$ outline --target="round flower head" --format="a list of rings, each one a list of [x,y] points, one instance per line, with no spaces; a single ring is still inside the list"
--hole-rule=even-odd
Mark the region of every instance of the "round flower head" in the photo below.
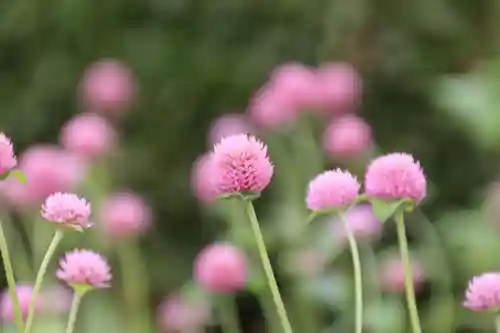
[[[59,268],[56,273],[58,278],[74,288],[78,288],[82,287],[87,288],[104,288],[108,287],[112,277],[110,268],[106,260],[99,254],[95,252],[87,250],[74,250],[74,251],[66,253],[59,263]]]
[[[2,175],[14,168],[17,164],[17,160],[14,151],[13,145],[11,139],[7,137],[4,133],[0,133],[0,175]]]
[[[418,203],[426,196],[426,179],[422,169],[418,161],[415,161],[411,155],[404,153],[392,153],[377,158],[371,162],[366,172],[365,179],[365,186],[366,194],[372,197],[385,200],[397,200],[406,198],[410,198]]]
[[[474,311],[489,311],[493,310],[496,311],[500,309],[500,273],[496,272],[490,272],[475,277],[469,282],[467,290],[465,294],[465,299],[462,306]]]
[[[366,239],[380,236],[383,229],[383,224],[374,214],[371,206],[363,204],[364,205],[359,205],[349,210],[345,214],[345,218],[351,231],[356,237],[360,237]],[[344,222],[336,218],[333,222],[334,237],[336,237],[338,241],[343,242],[347,240],[346,228]]]
[[[354,202],[360,190],[360,185],[355,177],[347,171],[337,169],[323,172],[310,181],[306,199],[307,206],[310,210],[315,211],[340,208]]]
[[[160,325],[165,332],[186,332],[195,331],[198,329],[202,328],[209,318],[209,309],[205,303],[200,301],[188,301],[184,299],[179,295],[171,295],[162,302],[158,308],[158,316]]]
[[[62,128],[60,139],[62,146],[68,150],[86,158],[94,158],[107,153],[113,148],[116,142],[116,133],[111,125],[107,121],[107,120],[97,115],[90,113],[84,113],[73,118]]]
[[[242,251],[235,247],[230,245],[219,244],[216,244],[205,247],[198,255],[194,264],[194,276],[198,283],[210,291],[219,292],[232,292],[244,287],[246,281],[247,271],[246,259]]]
[[[392,291],[401,292],[405,290],[405,276],[404,267],[402,262],[399,257],[395,258],[397,257],[388,259],[382,264],[381,269],[381,282],[384,289],[388,291]],[[414,288],[417,290],[422,286],[425,280],[425,271],[422,265],[416,260],[412,260],[411,264],[413,276],[412,277]]]
[[[347,115],[334,120],[327,128],[324,135],[324,145],[326,149],[334,159],[344,159],[358,156],[371,149],[372,145],[371,127],[362,119],[354,115]]]
[[[219,142],[224,138],[230,136],[240,134],[248,134],[252,132],[249,122],[244,115],[238,114],[227,114],[217,119],[212,123],[209,135],[209,141],[211,145],[213,145]]]
[[[273,172],[273,166],[268,156],[266,145],[254,137],[245,135],[237,135],[223,138],[220,143],[215,144],[211,159],[212,180],[215,190],[218,195],[223,195],[239,193],[260,193],[270,183]]]
[[[144,232],[149,228],[151,220],[151,210],[141,198],[135,194],[128,192],[115,194],[107,199],[102,205],[100,215],[100,221],[103,228],[107,235],[113,238],[124,238],[140,234]]]
[[[60,225],[65,228],[79,230],[85,229],[90,226],[89,219],[91,212],[90,204],[83,198],[81,198],[74,194],[68,193],[55,193],[47,198],[45,202],[42,206],[41,213],[44,218],[49,221]]]
[[[18,284],[15,289],[17,295],[22,316],[25,318],[28,314],[29,309],[33,294],[33,288],[31,285],[23,284]],[[5,290],[0,297],[0,317],[2,322],[14,322],[15,319],[13,303],[8,290]],[[40,302],[41,301],[37,300],[36,309],[38,312],[40,309]]]
[[[218,194],[211,180],[212,174],[211,164],[212,158],[212,154],[205,154],[198,158],[195,162],[193,166],[191,178],[191,185],[193,193],[199,201],[205,204],[208,204],[216,201]]]

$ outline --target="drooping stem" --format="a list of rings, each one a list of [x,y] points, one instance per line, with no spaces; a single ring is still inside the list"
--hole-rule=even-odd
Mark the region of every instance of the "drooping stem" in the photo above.
[[[240,326],[238,312],[237,310],[235,297],[229,294],[224,294],[218,296],[219,310],[219,318],[221,322],[222,332],[225,333],[242,333]]]
[[[404,220],[404,212],[400,210],[395,216],[400,252],[401,257],[403,265],[405,278],[405,287],[407,304],[413,333],[422,333],[418,312],[413,282],[413,273],[409,253],[405,227]]]
[[[33,322],[35,312],[37,297],[41,288],[42,282],[48,266],[53,255],[63,236],[63,231],[58,229],[55,233],[49,246],[45,254],[37,274],[35,282],[33,289],[33,294],[31,300],[28,314],[26,322],[25,333],[29,333],[31,329]]]
[[[15,319],[18,332],[20,333],[24,331],[24,325],[22,315],[20,309],[18,297],[17,295],[14,274],[12,266],[10,259],[7,242],[1,221],[0,222],[0,250],[1,254],[8,286],[10,297],[12,301]]]
[[[356,240],[353,234],[350,229],[348,222],[344,216],[341,213],[340,216],[344,224],[349,245],[353,264],[354,275],[355,291],[355,326],[354,333],[362,333],[363,317],[363,296],[362,287],[363,289],[361,266],[360,258],[357,244]]]
[[[67,325],[65,333],[73,333],[76,321],[77,315],[82,297],[83,297],[84,293],[80,292],[79,292],[75,290],[73,297],[71,308]]]
[[[257,247],[267,281],[273,297],[273,299],[284,333],[292,333],[293,331],[289,320],[287,314],[277,283],[269,258],[263,237],[255,211],[252,203],[249,199],[246,206],[246,210],[254,235],[256,241]]]

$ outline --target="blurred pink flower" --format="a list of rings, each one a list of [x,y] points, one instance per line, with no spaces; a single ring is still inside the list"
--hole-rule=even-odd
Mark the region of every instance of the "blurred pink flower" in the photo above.
[[[150,227],[151,219],[151,211],[143,199],[136,194],[131,192],[123,192],[113,194],[105,200],[101,207],[100,216],[100,224],[109,237],[121,239],[144,233]]]
[[[87,158],[94,158],[109,153],[115,146],[117,139],[117,135],[111,124],[105,119],[95,114],[89,113],[85,113],[76,116],[69,120],[61,130],[60,141],[62,146],[69,151]]]
[[[210,317],[210,311],[206,303],[199,300],[195,301],[188,301],[184,299],[178,294],[169,296],[162,302],[158,308],[158,314],[160,325],[165,332],[174,332],[179,333],[195,331],[203,327]]]
[[[488,311],[500,309],[500,273],[496,272],[492,272],[476,276],[469,282],[465,295],[465,299],[462,306],[474,311]]]
[[[55,285],[45,290],[42,290],[40,299],[41,305],[42,310],[47,313],[54,314],[63,314],[69,312],[70,310],[73,294],[71,291],[59,285]]]
[[[383,224],[374,214],[371,205],[365,204],[358,205],[348,210],[345,214],[345,218],[351,231],[354,235],[356,237],[367,239],[379,237],[381,235],[383,228]],[[347,239],[346,229],[344,221],[337,218],[333,219],[333,227],[334,237],[341,242],[345,242]]]
[[[85,72],[80,85],[80,91],[84,102],[87,107],[98,112],[117,114],[129,107],[135,95],[135,80],[132,71],[122,63],[116,60],[106,59],[92,64]]]
[[[246,282],[247,272],[247,266],[245,256],[243,252],[234,246],[223,244],[213,244],[204,248],[197,256],[194,265],[194,275],[197,282],[208,290],[216,292],[232,292],[243,288]]]
[[[212,181],[211,161],[212,155],[210,154],[204,154],[197,159],[194,164],[192,169],[191,182],[192,191],[193,193],[199,201],[205,204],[209,204],[217,200],[218,194]]]
[[[224,138],[217,144],[214,147],[211,159],[212,180],[215,187],[216,192],[220,195],[239,193],[259,193],[267,187],[271,180],[273,173],[273,166],[269,158],[267,151],[267,146],[255,137],[241,134]]]
[[[16,291],[22,316],[25,318],[28,314],[29,309],[33,294],[33,286],[26,284],[16,284]],[[14,322],[15,319],[14,314],[14,310],[13,303],[8,290],[6,288],[0,296],[0,317],[2,322]],[[41,304],[39,300],[37,300],[36,305],[36,311],[40,311]]]
[[[353,203],[359,193],[360,185],[355,177],[347,171],[338,169],[334,170],[326,171],[317,176],[309,182],[306,200],[307,206],[310,210],[315,211],[338,208]]]
[[[56,193],[51,195],[50,195],[42,206],[41,213],[44,219],[57,224],[66,229],[82,230],[88,228],[91,224],[89,220],[91,212],[91,207],[87,200],[71,193]]]
[[[112,278],[111,270],[105,258],[95,252],[87,250],[77,250],[79,249],[66,253],[59,263],[59,268],[56,273],[57,277],[72,287],[84,286],[94,288],[104,288],[109,287],[109,284]]]
[[[405,280],[404,267],[402,261],[397,257],[393,257],[395,258],[390,258],[383,262],[381,268],[381,279],[382,287],[387,291],[392,291],[401,292],[405,290]],[[419,290],[425,281],[425,272],[424,268],[418,260],[412,260],[411,265],[413,274],[412,278],[415,290]]]
[[[209,141],[212,146],[216,144],[226,137],[241,134],[248,134],[253,133],[249,122],[243,114],[226,114],[216,119],[211,125],[209,136]]]
[[[373,144],[371,128],[363,119],[354,115],[346,115],[333,120],[327,128],[325,132],[323,141],[326,149],[328,151],[332,158],[341,160],[358,156],[371,149]]]
[[[368,167],[365,176],[365,186],[366,194],[372,197],[385,200],[397,200],[405,198],[410,198],[419,203],[426,195],[426,179],[422,169],[418,161],[414,160],[412,155],[404,153],[392,153],[374,159]]]
[[[17,158],[16,158],[13,146],[11,139],[7,137],[4,133],[0,133],[0,175],[4,174],[8,171],[14,168],[17,164]]]

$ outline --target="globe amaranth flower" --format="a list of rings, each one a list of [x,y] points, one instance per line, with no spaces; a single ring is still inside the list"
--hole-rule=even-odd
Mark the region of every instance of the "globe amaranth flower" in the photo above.
[[[201,300],[188,300],[180,295],[176,294],[166,297],[165,300],[158,306],[158,316],[160,327],[167,332],[187,332],[196,331],[203,327],[210,317],[210,311],[208,305]]]
[[[404,265],[399,257],[395,257],[393,258],[389,258],[384,261],[381,266],[381,270],[380,275],[382,287],[386,290],[389,291],[401,292],[405,290],[405,276]],[[421,263],[417,259],[411,260],[412,274],[412,279],[415,290],[419,290],[425,281],[425,270]]]
[[[271,180],[274,168],[268,156],[266,145],[254,137],[245,135],[237,135],[224,138],[219,143],[215,145],[211,157],[212,183],[216,192],[219,196],[240,193],[259,193],[267,187]]]
[[[211,125],[208,140],[212,146],[220,142],[223,138],[234,135],[243,134],[249,134],[253,132],[253,130],[250,124],[249,119],[243,114],[226,114],[216,119]]]
[[[500,272],[489,272],[472,278],[468,285],[465,295],[465,299],[462,306],[474,311],[489,311],[493,310],[496,311],[500,309]]]
[[[355,237],[359,237],[364,239],[368,239],[380,236],[383,229],[383,224],[374,214],[371,205],[365,204],[358,205],[346,211],[344,217],[351,231]],[[336,217],[333,222],[333,226],[334,236],[338,241],[343,242],[347,241],[347,236],[345,223]]]
[[[402,153],[392,153],[374,159],[368,167],[365,176],[365,186],[366,194],[372,197],[385,200],[397,200],[407,198],[411,199],[418,203],[426,196],[426,178],[420,165],[410,154]]]
[[[2,175],[14,168],[17,164],[17,159],[15,155],[13,145],[11,139],[7,137],[4,133],[0,133],[0,175]]]
[[[336,209],[352,203],[355,201],[360,189],[360,185],[355,176],[347,171],[337,170],[324,171],[309,182],[306,200],[307,206],[310,210],[315,211],[330,209]]]
[[[244,253],[236,247],[225,244],[214,244],[208,246],[201,251],[195,259],[194,268],[194,275],[197,282],[209,291],[220,292],[232,292],[237,290],[243,288],[246,282],[247,272],[247,265]]]
[[[21,315],[25,318],[27,317],[29,309],[33,294],[33,286],[26,284],[17,284],[15,288],[21,312]],[[9,290],[5,289],[0,296],[0,318],[2,322],[14,322],[15,318],[13,302],[10,296]],[[41,307],[41,302],[37,299],[35,311],[39,311]]]
[[[373,142],[371,132],[371,127],[361,118],[354,115],[346,115],[333,120],[327,128],[325,132],[323,140],[325,148],[331,157],[339,160],[356,157],[370,150],[373,146]]]
[[[88,228],[91,224],[89,220],[91,212],[91,207],[87,200],[79,197],[75,194],[69,193],[55,193],[47,198],[45,202],[42,206],[41,213],[44,219],[57,224],[66,229],[82,230]]]
[[[56,273],[57,277],[61,280],[65,282],[70,286],[74,288],[104,288],[108,287],[112,278],[111,270],[105,258],[95,252],[87,250],[77,250],[79,249],[66,253],[59,263],[59,268]]]

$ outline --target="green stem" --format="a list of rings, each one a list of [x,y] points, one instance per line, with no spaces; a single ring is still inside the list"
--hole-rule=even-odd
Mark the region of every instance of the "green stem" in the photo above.
[[[258,296],[259,303],[266,322],[265,324],[269,333],[282,333],[280,322],[275,310],[275,306],[273,301],[272,294],[266,288],[265,292],[259,292],[257,296]]]
[[[55,233],[42,261],[42,262],[38,271],[33,289],[33,294],[31,300],[28,314],[26,322],[26,326],[24,332],[29,333],[31,329],[33,322],[35,312],[37,297],[41,288],[42,283],[49,264],[52,257],[57,247],[62,239],[64,234],[62,230],[58,229]]]
[[[363,310],[362,279],[361,264],[356,240],[353,234],[350,229],[349,225],[345,217],[341,213],[340,216],[345,226],[346,233],[351,253],[353,264],[354,273],[355,291],[355,333],[362,333],[363,317]]]
[[[500,333],[500,315],[498,315],[497,317],[496,315],[495,322],[496,333]]]
[[[4,267],[10,295],[12,301],[15,318],[17,329],[19,333],[23,332],[24,326],[22,315],[20,309],[19,302],[16,290],[16,285],[12,265],[10,259],[7,242],[1,221],[0,222],[0,250],[3,263]]]
[[[259,254],[269,287],[271,291],[278,315],[280,319],[281,325],[285,333],[292,333],[293,331],[289,320],[286,311],[273,271],[269,258],[263,237],[258,221],[253,205],[251,201],[247,201],[246,210],[256,241]]]
[[[413,333],[422,333],[418,312],[416,301],[415,293],[413,283],[413,275],[410,258],[408,247],[406,234],[404,221],[403,210],[395,215],[396,224],[401,257],[404,269],[405,277],[405,285],[407,304]]]
[[[219,295],[219,317],[221,321],[222,333],[242,333],[240,326],[238,312],[237,310],[235,297],[229,294]]]
[[[73,333],[75,325],[80,303],[84,293],[75,291],[74,294],[73,298],[70,312],[67,327],[65,332],[68,333]]]

